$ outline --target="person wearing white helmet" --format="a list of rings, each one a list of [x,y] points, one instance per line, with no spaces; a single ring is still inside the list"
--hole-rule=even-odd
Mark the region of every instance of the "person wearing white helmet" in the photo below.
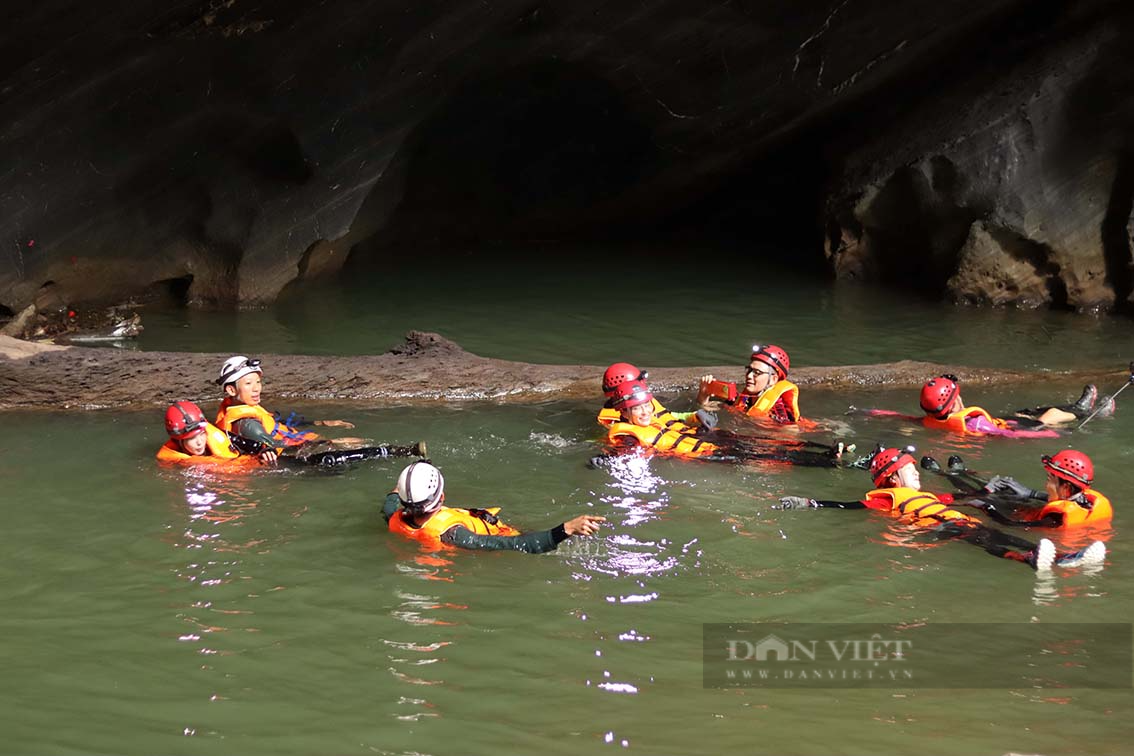
[[[263,371],[260,360],[238,355],[225,360],[216,383],[222,387],[224,395],[216,420],[216,426],[237,436],[277,449],[300,444],[320,438],[318,434],[299,430],[301,426],[310,425],[353,428],[353,424],[340,420],[322,420],[308,421],[292,413],[285,419],[278,413],[271,413],[261,406],[262,379]],[[349,442],[359,442],[359,439],[345,439]]]
[[[383,514],[390,531],[412,539],[434,549],[444,546],[484,550],[512,550],[530,553],[542,553],[555,550],[561,542],[572,536],[597,534],[601,523],[606,521],[604,517],[584,514],[549,529],[524,534],[498,519],[499,507],[484,509],[465,509],[444,506],[444,478],[440,471],[428,461],[418,461],[407,466],[399,476],[395,490],[388,494],[383,505]]]

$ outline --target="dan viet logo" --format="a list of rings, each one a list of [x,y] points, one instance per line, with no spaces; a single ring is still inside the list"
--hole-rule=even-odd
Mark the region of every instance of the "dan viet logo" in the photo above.
[[[702,626],[703,681],[706,688],[762,687],[767,688],[890,688],[1127,689],[1134,688],[1134,624],[1130,623],[758,623],[707,623]],[[957,639],[979,637],[981,643],[967,646],[963,655],[958,654]]]
[[[770,684],[883,683],[895,684],[914,680],[914,672],[907,663],[913,643],[910,639],[888,638],[876,633],[866,638],[786,639],[776,634],[768,634],[756,642],[732,637],[725,641],[724,665],[722,670],[725,681],[733,684],[758,683]]]
[[[785,641],[772,633],[755,643],[744,640],[732,639],[727,642],[727,661],[743,661],[816,662],[824,657],[836,662],[870,662],[876,666],[881,662],[905,660],[913,643],[911,640],[885,639],[877,633],[866,639]]]

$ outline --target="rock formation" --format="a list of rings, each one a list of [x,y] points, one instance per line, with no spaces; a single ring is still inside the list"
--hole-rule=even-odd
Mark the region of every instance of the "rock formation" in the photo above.
[[[1016,55],[987,55],[1000,64],[956,78],[910,110],[888,108],[889,125],[855,150],[828,196],[827,254],[839,276],[878,279],[947,294],[959,301],[1032,307],[1042,305],[1088,310],[1124,307],[1132,291],[1131,211],[1134,198],[1134,54],[1128,42],[1134,18],[1125,8],[1101,24],[1089,12],[1060,18],[1060,36],[1045,32],[1043,47]],[[1008,53],[1019,50],[1006,39]]]
[[[774,234],[806,239],[818,261],[823,230],[832,266],[844,277],[912,276],[920,287],[965,299],[1099,308],[1130,296],[1130,208],[1134,185],[1129,116],[1134,92],[1127,39],[1133,10],[1113,0],[969,0],[860,4],[850,0],[743,0],[714,4],[435,0],[416,3],[205,0],[193,6],[150,0],[44,0],[14,8],[0,31],[0,150],[7,158],[0,183],[0,316],[14,317],[48,290],[63,305],[162,297],[193,303],[254,304],[272,301],[287,286],[385,256],[400,245],[451,247],[491,239],[640,236],[674,219],[708,234],[731,214],[730,235],[753,241]]]

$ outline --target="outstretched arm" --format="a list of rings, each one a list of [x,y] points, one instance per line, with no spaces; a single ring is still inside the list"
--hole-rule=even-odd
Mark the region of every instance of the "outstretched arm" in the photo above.
[[[863,501],[841,501],[817,500],[803,497],[789,496],[785,496],[780,499],[780,508],[785,509],[820,508],[861,509],[867,506]]]
[[[867,505],[861,501],[854,501],[848,502],[816,500],[816,506],[824,508],[855,509],[860,509],[867,508]]]
[[[353,423],[343,420],[334,419],[330,420],[314,420],[312,424],[316,426],[335,427],[340,427],[350,429],[355,427]]]
[[[590,535],[598,531],[599,523],[605,522],[605,518],[591,515],[582,515],[550,529],[513,536],[487,535],[477,534],[462,526],[457,526],[445,532],[441,538],[444,543],[461,548],[483,550],[513,550],[531,553],[544,553],[556,549],[561,542],[574,535]]]
[[[1060,528],[1063,524],[1063,516],[1058,513],[1050,513],[1037,520],[1020,519],[1015,516],[1019,511],[1019,507],[1012,507],[1008,513],[1001,512],[993,503],[981,500],[967,502],[967,503],[985,511],[991,519],[1003,525],[1020,527]]]

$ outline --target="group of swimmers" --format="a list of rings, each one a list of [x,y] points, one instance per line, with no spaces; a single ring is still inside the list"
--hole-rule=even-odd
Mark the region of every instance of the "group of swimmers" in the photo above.
[[[933,494],[921,490],[920,474],[911,449],[881,448],[850,463],[844,457],[855,447],[809,440],[774,432],[786,425],[805,432],[820,427],[801,416],[798,386],[789,380],[790,359],[782,347],[756,344],[752,349],[743,387],[707,375],[700,378],[696,410],[671,412],[652,395],[645,372],[628,363],[614,363],[605,372],[601,383],[606,400],[596,419],[607,433],[608,452],[591,460],[597,466],[625,453],[656,454],[708,461],[867,467],[876,488],[855,501],[829,501],[789,495],[780,499],[782,509],[820,508],[871,509],[884,512],[915,528],[980,546],[992,555],[1025,563],[1042,572],[1056,565],[1099,564],[1105,559],[1105,545],[1097,540],[1081,551],[1060,554],[1048,538],[1035,543],[990,526],[954,507],[966,506],[983,512],[1000,525],[1087,531],[1108,526],[1112,515],[1110,501],[1093,488],[1094,465],[1086,454],[1070,448],[1040,459],[1048,479],[1042,493],[1001,475],[982,481],[951,457],[947,473],[928,456],[921,466],[946,474],[958,487],[957,493]],[[164,462],[269,465],[291,460],[303,464],[334,465],[375,457],[426,456],[425,442],[406,447],[357,445],[362,439],[326,439],[300,428],[310,425],[352,428],[345,420],[307,421],[268,412],[260,404],[263,371],[259,360],[236,356],[224,362],[217,382],[224,394],[214,425],[207,422],[197,404],[175,401],[166,411],[166,429],[171,439],[157,453]],[[521,533],[497,518],[498,509],[468,509],[444,506],[444,476],[428,459],[419,459],[402,470],[394,490],[386,498],[382,510],[390,531],[435,548],[445,546],[544,553],[571,536],[596,534],[605,517],[584,514],[544,531]],[[942,374],[927,381],[920,394],[921,422],[928,428],[962,434],[1038,438],[1058,436],[1051,426],[1083,418],[1089,413],[1113,414],[1113,397],[1098,403],[1098,391],[1091,385],[1074,405],[1023,410],[1007,420],[963,403],[957,377]],[[764,423],[764,433],[742,433],[718,428],[718,411],[732,411]]]
[[[185,400],[173,402],[165,412],[165,425],[169,440],[157,451],[157,459],[162,462],[188,464],[273,466],[283,462],[329,466],[373,458],[397,456],[426,456],[425,442],[403,447],[382,445],[374,447],[362,446],[363,440],[356,438],[324,439],[314,432],[300,429],[309,426],[353,428],[353,424],[343,420],[307,420],[292,413],[286,418],[262,408],[263,371],[261,361],[240,355],[229,358],[222,366],[216,383],[222,389],[222,399],[214,423],[208,423],[199,405]]]

